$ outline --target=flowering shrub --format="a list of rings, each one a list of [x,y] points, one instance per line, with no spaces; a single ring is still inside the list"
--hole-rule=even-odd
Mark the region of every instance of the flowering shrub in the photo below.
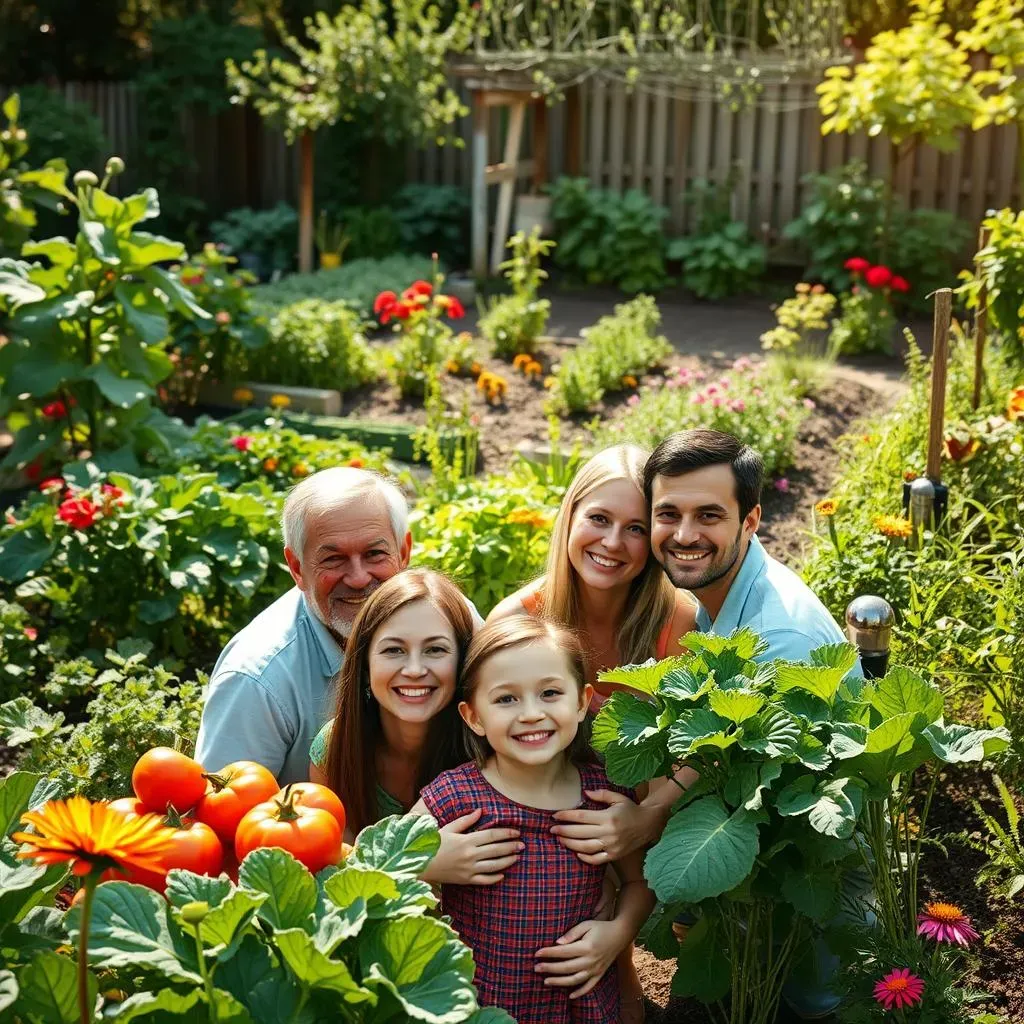
[[[904,294],[909,291],[909,283],[884,265],[872,265],[860,256],[846,260],[845,267],[854,282],[849,293],[843,294],[841,316],[834,322],[829,341],[830,348],[837,354],[859,354],[867,352],[891,352],[895,326],[892,304],[893,293]]]
[[[829,326],[828,319],[836,305],[836,297],[828,292],[823,285],[796,284],[794,297],[787,299],[774,309],[778,326],[760,335],[762,349],[774,352],[794,352],[806,354],[819,354],[823,346],[819,343]]]
[[[227,638],[251,618],[253,598],[275,596],[287,588],[288,576],[269,554],[279,550],[280,495],[259,479],[228,488],[218,483],[216,474],[180,472],[147,480],[124,474],[91,477],[85,486],[49,484],[14,510],[13,521],[0,528],[0,580],[17,587],[18,600],[51,629],[67,635],[72,650],[113,647],[118,639],[135,635],[152,641],[157,659],[171,653],[188,657],[190,664],[210,664]]]
[[[403,336],[387,355],[390,374],[403,397],[426,397],[428,376],[439,372],[448,360],[453,332],[442,318],[459,319],[466,315],[460,300],[440,292],[444,280],[435,260],[434,281],[417,280],[399,295],[391,291],[380,292],[374,303],[374,313],[382,324],[394,323],[394,329]]]
[[[171,335],[170,356],[175,368],[173,374],[162,384],[161,397],[165,403],[195,405],[203,381],[227,381],[233,350],[245,351],[262,347],[269,337],[265,318],[254,313],[251,307],[251,294],[248,287],[257,281],[249,271],[234,269],[235,258],[224,254],[209,242],[200,253],[181,266],[172,269],[182,284],[191,291],[197,303],[213,315],[208,319],[193,319],[172,311],[169,321]]]
[[[536,351],[538,339],[543,332],[550,312],[550,301],[537,299],[537,291],[542,280],[549,276],[540,266],[541,259],[550,254],[556,243],[539,238],[539,228],[535,227],[529,236],[520,230],[507,242],[513,256],[500,265],[513,290],[513,294],[492,299],[479,321],[479,332],[492,343],[493,355],[510,360],[521,353],[532,354]]]
[[[629,386],[623,383],[626,377],[635,379],[657,366],[673,351],[666,337],[654,334],[661,322],[661,315],[652,296],[641,295],[627,303],[616,305],[613,315],[603,317],[593,326],[583,330],[581,343],[564,358],[552,373],[550,408],[561,415],[592,409],[608,391],[619,391]]]
[[[667,435],[678,430],[703,427],[730,432],[762,453],[768,474],[779,473],[792,464],[794,443],[801,424],[814,404],[812,400],[794,401],[793,385],[773,374],[767,365],[741,357],[735,361],[730,371],[715,377],[700,369],[679,368],[667,374],[663,385],[642,392],[636,402],[615,418],[600,424],[595,433],[595,444],[602,445],[631,441],[653,448]]]

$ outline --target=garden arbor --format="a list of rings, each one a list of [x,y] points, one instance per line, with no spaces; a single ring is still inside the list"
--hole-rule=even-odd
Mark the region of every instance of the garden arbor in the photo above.
[[[614,0],[561,0],[556,5],[539,0],[483,0],[474,52],[454,63],[453,72],[464,78],[473,98],[472,207],[472,264],[477,277],[488,274],[488,185],[500,184],[490,261],[491,273],[500,261],[509,227],[516,181],[530,175],[536,188],[545,181],[548,147],[545,105],[569,95],[569,147],[578,147],[582,126],[575,87],[591,79],[693,100],[710,96],[738,107],[756,103],[764,87],[844,62],[842,0],[635,0],[627,5]],[[488,166],[488,111],[497,106],[509,108],[501,163]],[[532,161],[520,160],[526,110],[535,104]]]

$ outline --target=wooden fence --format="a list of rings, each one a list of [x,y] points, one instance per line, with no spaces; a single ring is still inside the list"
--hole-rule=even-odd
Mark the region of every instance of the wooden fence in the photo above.
[[[884,137],[822,136],[812,80],[767,87],[755,108],[736,113],[709,99],[693,101],[669,95],[590,82],[579,88],[579,117],[567,118],[565,103],[548,111],[548,180],[573,170],[588,176],[594,184],[615,189],[639,188],[670,209],[669,230],[683,234],[690,226],[681,195],[696,179],[723,179],[737,165],[736,212],[756,234],[777,233],[799,212],[804,194],[801,178],[808,173],[827,170],[855,158],[863,159],[878,176],[887,172],[888,144]],[[269,206],[281,199],[295,203],[297,180],[296,153],[252,111],[235,108],[214,117],[185,110],[181,115],[186,147],[195,164],[183,184],[218,210],[240,205]],[[944,209],[976,225],[987,209],[1020,204],[1015,125],[965,132],[961,146],[951,154],[921,146],[901,162],[895,189],[912,207]],[[131,173],[141,117],[137,93],[132,83],[67,83],[61,88],[66,98],[85,104],[101,119],[112,153],[123,154],[130,167],[122,185],[128,188],[142,184]],[[464,148],[431,146],[408,154],[405,171],[409,181],[470,187],[470,114],[452,128],[467,144]],[[491,163],[500,161],[505,111],[493,110],[490,135]],[[528,124],[523,138],[528,157],[531,134]]]

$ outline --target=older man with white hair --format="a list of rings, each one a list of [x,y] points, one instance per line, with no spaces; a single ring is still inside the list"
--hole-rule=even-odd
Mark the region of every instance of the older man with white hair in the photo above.
[[[344,645],[360,607],[380,584],[408,566],[411,546],[406,498],[396,486],[373,472],[340,466],[320,471],[304,480],[289,493],[283,511],[284,556],[296,585],[261,613],[228,642],[213,671],[200,726],[195,757],[208,769],[215,771],[236,760],[254,760],[268,767],[283,785],[308,779],[310,743],[331,711],[331,683],[342,665]]]

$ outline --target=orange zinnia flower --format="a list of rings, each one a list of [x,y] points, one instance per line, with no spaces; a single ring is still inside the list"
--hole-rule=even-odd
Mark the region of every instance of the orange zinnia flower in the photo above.
[[[1007,401],[1007,411],[1006,418],[1011,422],[1024,417],[1024,386],[1016,388],[1009,393]]]
[[[129,819],[103,802],[94,803],[77,794],[66,801],[50,801],[37,810],[24,813],[22,822],[35,828],[38,834],[25,832],[13,834],[13,841],[29,845],[17,855],[45,865],[71,861],[73,873],[79,876],[112,868],[132,868],[160,873],[164,872],[164,856],[168,851],[172,830],[165,826],[161,817],[153,813]]]
[[[838,509],[838,503],[831,499],[822,499],[815,506],[815,512],[819,515],[826,518],[835,515]]]

